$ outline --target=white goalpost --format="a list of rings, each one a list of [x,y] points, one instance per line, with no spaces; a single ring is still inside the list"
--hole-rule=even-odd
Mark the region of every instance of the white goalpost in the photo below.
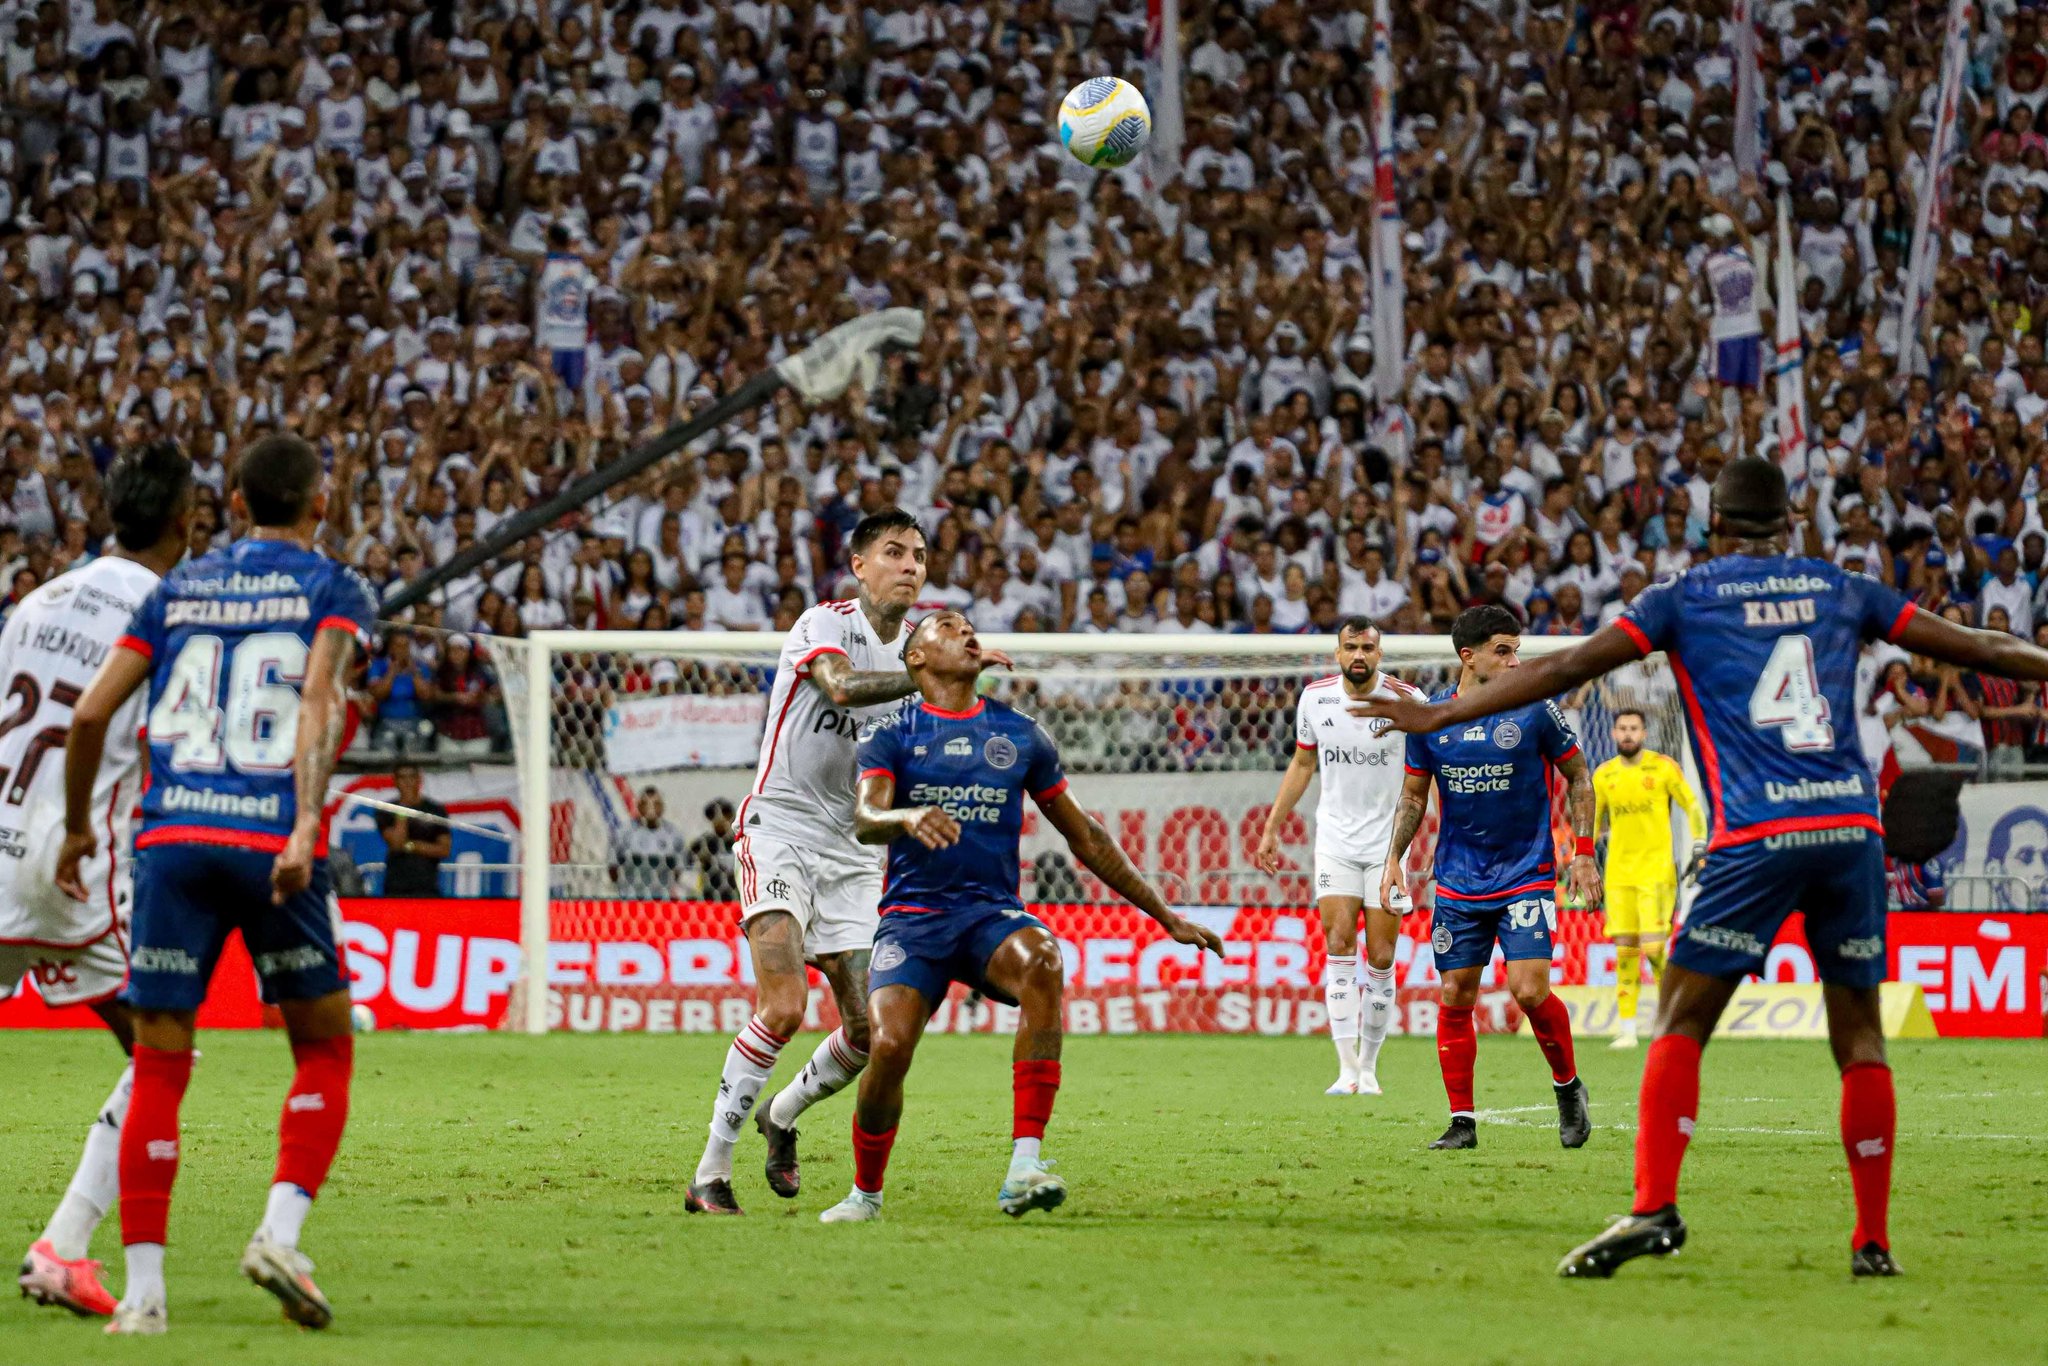
[[[520,791],[520,970],[505,1027],[539,1034],[553,1028],[720,1028],[732,993],[752,985],[713,847],[701,844],[681,869],[622,867],[616,851],[650,790],[681,830],[702,832],[720,801],[736,807],[752,787],[780,636],[767,633],[540,631],[523,640],[492,641],[514,737]],[[1314,915],[1307,875],[1315,803],[1306,800],[1290,828],[1286,862],[1300,870],[1272,879],[1252,868],[1249,848],[1294,748],[1293,713],[1300,686],[1334,671],[1334,636],[990,634],[982,642],[1015,658],[1017,669],[985,674],[984,691],[1038,717],[1059,744],[1077,794],[1172,901],[1191,906],[1254,904]],[[1651,746],[1681,755],[1684,735],[1671,675],[1656,658],[1565,701],[1593,763],[1612,753],[1606,732],[1615,709],[1635,706],[1650,718]],[[1023,876],[1026,900],[1081,903],[1109,899],[1027,820]],[[1384,668],[1430,691],[1451,681],[1456,661],[1448,636],[1385,636]],[[1526,637],[1524,655],[1552,653],[1574,638]],[[1276,949],[1273,972],[1285,975],[1288,958]],[[1105,981],[1124,970],[1110,960]]]

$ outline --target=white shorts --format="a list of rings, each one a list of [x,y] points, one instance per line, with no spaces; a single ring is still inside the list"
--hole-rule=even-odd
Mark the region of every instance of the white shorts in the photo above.
[[[744,835],[734,846],[742,910],[741,924],[770,911],[786,912],[795,918],[803,934],[807,958],[871,948],[878,925],[882,878],[879,860],[857,862],[762,836]]]
[[[83,945],[63,947],[20,942],[0,943],[0,1001],[14,996],[24,978],[32,979],[36,990],[47,1005],[54,1008],[95,1004],[112,999],[125,986],[128,975],[128,953],[124,935],[116,928]]]
[[[1382,908],[1380,904],[1380,889],[1384,866],[1383,862],[1366,863],[1326,852],[1318,847],[1314,862],[1314,894],[1318,900],[1324,897],[1342,896],[1360,898],[1367,908],[1382,909],[1404,914],[1412,908],[1412,902],[1404,886],[1396,889],[1392,905]]]

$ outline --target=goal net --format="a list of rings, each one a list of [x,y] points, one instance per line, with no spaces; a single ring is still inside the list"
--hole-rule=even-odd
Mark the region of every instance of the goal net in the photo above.
[[[1021,892],[1060,938],[1067,959],[1069,1030],[1077,1033],[1180,1029],[1309,1034],[1322,1026],[1323,939],[1312,890],[1315,788],[1282,828],[1280,874],[1259,871],[1254,853],[1294,743],[1294,710],[1302,685],[1335,672],[1331,637],[991,635],[983,643],[1011,654],[1017,668],[984,675],[983,690],[1037,717],[1057,742],[1075,794],[1182,913],[1207,921],[1231,947],[1221,962],[1172,943],[1076,863],[1050,824],[1026,807]],[[521,968],[505,1023],[510,1029],[737,1031],[752,1010],[752,968],[740,931],[728,821],[754,782],[779,637],[720,633],[546,632],[494,644],[515,740],[521,798]],[[1682,755],[1684,736],[1671,672],[1655,657],[1561,700],[1592,764],[1611,756],[1611,720],[1624,707],[1645,713],[1651,747]],[[1408,867],[1419,910],[1405,927],[1400,952],[1401,1028],[1433,1029],[1427,874],[1435,824],[1434,806]],[[1612,954],[1599,944],[1594,912],[1559,901],[1562,980],[1612,981]],[[1384,668],[1430,692],[1452,681],[1456,658],[1446,636],[1386,636]],[[1004,1012],[957,992],[931,1027],[942,1030],[1007,1029]],[[811,1026],[835,1023],[828,992],[813,989]],[[1488,994],[1495,1026],[1507,1024],[1505,990]],[[1522,648],[1531,656],[1572,642],[1530,637]],[[1557,835],[1566,841],[1560,783],[1554,795]]]

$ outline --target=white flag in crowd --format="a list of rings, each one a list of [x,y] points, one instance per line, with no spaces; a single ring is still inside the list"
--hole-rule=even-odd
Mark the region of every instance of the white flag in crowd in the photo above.
[[[1743,175],[1760,175],[1762,171],[1761,104],[1761,75],[1753,0],[1733,0],[1731,20],[1735,74],[1735,121],[1732,150],[1736,172]]]
[[[1148,0],[1145,55],[1148,69],[1148,99],[1154,121],[1148,153],[1148,182],[1155,192],[1179,177],[1185,138],[1182,92],[1183,72],[1179,0]]]
[[[1957,150],[1959,103],[1968,55],[1969,0],[1951,0],[1944,40],[1939,90],[1929,160],[1918,194],[1914,230],[1909,251],[1898,336],[1898,374],[1904,378],[1924,364],[1924,356],[1915,356],[1919,349],[1920,314],[1932,289],[1940,258],[1940,235],[1946,219],[1943,207],[1951,165]]]
[[[1396,193],[1393,95],[1395,75],[1392,51],[1389,0],[1374,0],[1370,96],[1375,162],[1374,195],[1374,228],[1371,239],[1374,386],[1383,405],[1399,401],[1406,352],[1405,283],[1401,258],[1403,225]]]
[[[1802,343],[1798,306],[1797,262],[1793,249],[1788,198],[1781,193],[1777,203],[1776,292],[1776,423],[1779,463],[1789,484],[1807,477],[1806,451],[1808,438]]]

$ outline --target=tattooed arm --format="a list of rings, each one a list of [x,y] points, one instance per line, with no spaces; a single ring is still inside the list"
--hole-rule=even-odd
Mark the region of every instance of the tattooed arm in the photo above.
[[[1596,802],[1589,766],[1582,752],[1575,751],[1556,766],[1567,782],[1566,806],[1568,819],[1574,835],[1576,848],[1589,852],[1575,854],[1570,863],[1568,876],[1571,889],[1586,906],[1601,905],[1602,885],[1598,865],[1590,851],[1595,830]]]
[[[1407,853],[1424,820],[1433,776],[1411,770],[1406,774],[1398,801],[1392,837],[1384,863],[1379,904],[1384,907],[1397,906],[1396,893],[1403,890],[1403,872]]]
[[[1176,915],[1100,823],[1079,806],[1069,791],[1064,790],[1041,807],[1050,821],[1056,827],[1077,859],[1122,898],[1155,919],[1176,942],[1204,947],[1220,956],[1224,953],[1222,941],[1215,932]]]
[[[821,654],[809,667],[808,677],[835,705],[849,707],[873,706],[896,701],[917,691],[917,685],[906,670],[856,671],[845,653]]]

